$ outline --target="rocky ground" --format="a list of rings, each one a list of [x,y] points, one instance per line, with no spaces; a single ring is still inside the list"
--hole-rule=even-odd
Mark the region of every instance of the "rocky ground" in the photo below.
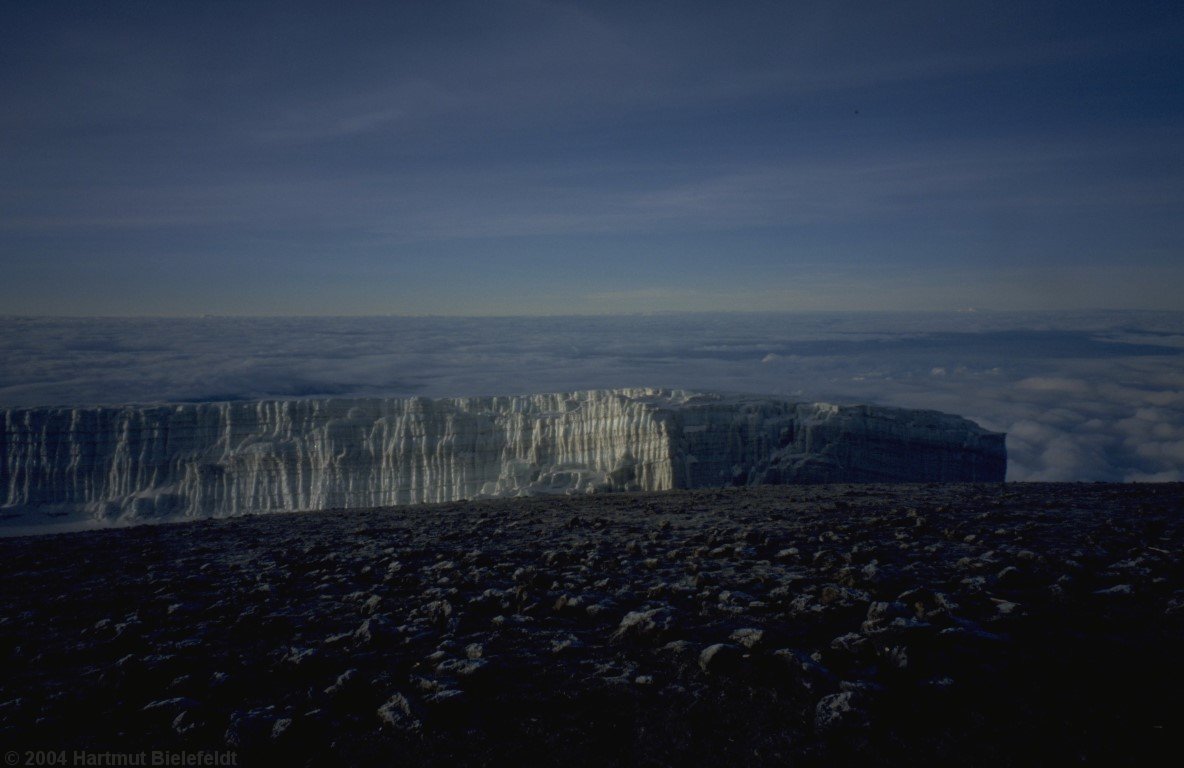
[[[1184,707],[1184,485],[1003,485],[817,486],[490,501],[409,508],[261,516],[0,541],[0,748],[23,750],[232,750],[240,764],[421,764],[690,765],[1140,764],[1176,752]]]

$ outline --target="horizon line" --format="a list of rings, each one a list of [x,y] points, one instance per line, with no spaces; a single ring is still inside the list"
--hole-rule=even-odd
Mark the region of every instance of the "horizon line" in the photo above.
[[[1061,315],[1092,313],[1184,314],[1184,309],[1128,308],[1102,307],[1087,308],[1003,309],[970,307],[945,309],[805,309],[741,310],[662,310],[606,312],[456,314],[452,313],[281,313],[268,314],[232,313],[116,314],[89,313],[81,314],[39,313],[0,313],[0,320],[45,319],[330,319],[508,319],[581,318],[680,316],[761,315],[907,315],[1038,314]]]

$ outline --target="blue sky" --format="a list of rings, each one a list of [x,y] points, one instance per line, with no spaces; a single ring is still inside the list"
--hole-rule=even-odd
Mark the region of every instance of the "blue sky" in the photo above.
[[[24,2],[7,3],[0,31],[0,314],[551,314],[656,311],[779,310],[1184,308],[1184,9],[1176,2],[471,3]]]

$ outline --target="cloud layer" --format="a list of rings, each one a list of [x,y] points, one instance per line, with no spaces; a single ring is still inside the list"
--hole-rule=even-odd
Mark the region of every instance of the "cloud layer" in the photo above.
[[[326,396],[431,396],[518,393],[628,386],[654,386],[779,394],[807,400],[875,403],[951,411],[1008,434],[1009,480],[1173,481],[1184,477],[1184,313],[1019,314],[1015,313],[725,314],[536,318],[190,318],[150,319],[0,318],[0,406],[164,402]]]

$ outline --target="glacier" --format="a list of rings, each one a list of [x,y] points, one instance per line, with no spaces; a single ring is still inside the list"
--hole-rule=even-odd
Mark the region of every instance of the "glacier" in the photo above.
[[[82,519],[117,522],[233,515],[241,513],[402,505],[504,496],[691,488],[772,483],[863,482],[1001,482],[1007,465],[1003,436],[963,418],[938,412],[873,406],[794,402],[780,397],[731,395],[640,388],[513,396],[430,398],[317,399],[106,407],[29,407],[0,409],[0,515],[7,524],[31,525]]]

